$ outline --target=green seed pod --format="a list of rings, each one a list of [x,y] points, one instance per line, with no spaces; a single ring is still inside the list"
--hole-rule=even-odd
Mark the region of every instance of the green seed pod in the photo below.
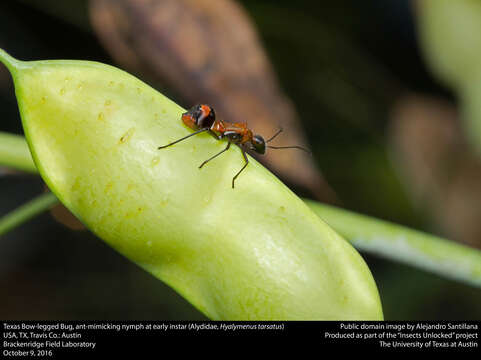
[[[92,231],[118,251],[172,287],[211,319],[281,320],[296,319],[382,319],[382,311],[376,285],[368,268],[359,254],[274,176],[253,159],[231,189],[231,178],[244,165],[241,153],[235,146],[203,168],[198,168],[203,161],[225,147],[225,142],[216,140],[207,134],[201,134],[162,150],[157,148],[192,132],[180,119],[183,109],[138,79],[116,68],[95,62],[75,61],[48,61],[20,62],[0,51],[0,60],[5,63],[12,73],[24,129],[35,162],[44,180],[61,201]]]

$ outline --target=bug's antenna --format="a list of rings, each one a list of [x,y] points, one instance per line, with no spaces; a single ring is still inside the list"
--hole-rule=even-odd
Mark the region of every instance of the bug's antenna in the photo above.
[[[269,148],[276,149],[281,149],[296,148],[304,151],[311,155],[312,155],[312,152],[307,149],[300,146],[268,146],[270,145],[266,146]]]
[[[266,139],[266,143],[269,143],[271,141],[280,134],[283,130],[283,129],[281,126],[278,131],[270,138],[267,141]]]

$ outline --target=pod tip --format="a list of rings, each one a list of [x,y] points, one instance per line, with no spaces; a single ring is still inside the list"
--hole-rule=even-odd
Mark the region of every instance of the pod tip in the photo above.
[[[17,69],[20,62],[20,61],[14,58],[5,51],[4,50],[0,48],[0,62],[4,64],[8,69],[11,73],[16,69]]]

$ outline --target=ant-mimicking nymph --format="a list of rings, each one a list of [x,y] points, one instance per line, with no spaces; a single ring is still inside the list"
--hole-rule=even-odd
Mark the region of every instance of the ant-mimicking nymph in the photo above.
[[[166,145],[157,147],[160,149],[164,149],[197,134],[204,132],[209,132],[212,136],[218,140],[226,139],[228,141],[226,148],[203,162],[199,167],[199,169],[215,158],[229,149],[232,143],[240,147],[245,163],[244,165],[232,179],[232,189],[234,185],[236,179],[249,163],[246,150],[251,150],[260,154],[265,154],[266,148],[281,149],[296,148],[311,153],[306,149],[299,146],[275,146],[267,145],[283,131],[281,127],[273,136],[266,140],[260,135],[255,134],[247,126],[247,122],[239,123],[231,123],[216,119],[215,112],[213,108],[208,105],[202,104],[194,106],[186,112],[182,114],[182,120],[186,126],[196,131],[188,135]]]

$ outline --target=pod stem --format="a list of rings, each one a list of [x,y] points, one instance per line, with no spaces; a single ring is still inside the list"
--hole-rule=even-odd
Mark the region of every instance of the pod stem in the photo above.
[[[0,62],[4,64],[8,69],[12,75],[14,74],[20,63],[20,61],[14,58],[2,49],[0,47]]]
[[[2,132],[0,132],[0,165],[31,173],[38,173],[37,169],[33,161],[27,144],[24,137],[18,135]]]
[[[312,201],[306,200],[307,205],[336,231],[359,250],[385,258],[390,259],[437,274],[444,277],[454,279],[481,288],[481,251],[452,241],[384,221]]]
[[[4,234],[29,220],[54,206],[58,201],[57,197],[52,193],[48,192],[38,196],[9,213],[1,218],[0,219],[0,236],[4,235]]]

